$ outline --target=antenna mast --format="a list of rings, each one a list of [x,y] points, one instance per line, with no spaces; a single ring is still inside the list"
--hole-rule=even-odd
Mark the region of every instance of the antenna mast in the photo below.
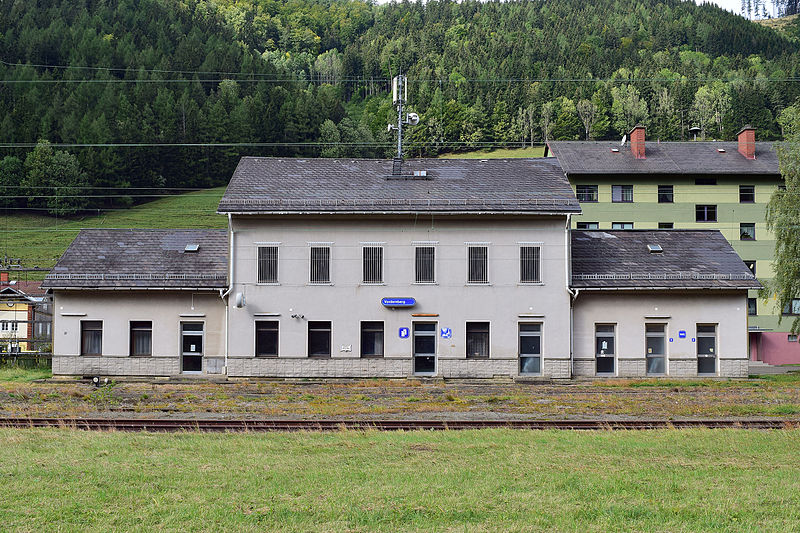
[[[397,152],[396,159],[402,161],[403,153],[402,143],[403,135],[403,124],[414,125],[419,124],[419,116],[415,113],[408,113],[403,118],[404,106],[407,102],[407,79],[405,75],[400,74],[392,79],[392,91],[393,103],[397,109],[397,124],[388,124],[388,131],[397,130]]]

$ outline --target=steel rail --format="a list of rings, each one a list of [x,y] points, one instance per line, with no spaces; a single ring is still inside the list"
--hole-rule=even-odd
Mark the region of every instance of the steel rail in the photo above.
[[[366,430],[394,431],[435,430],[457,430],[497,428],[540,430],[554,429],[567,430],[638,430],[703,428],[722,429],[726,428],[747,429],[791,429],[800,428],[800,419],[694,419],[678,420],[660,419],[638,420],[399,420],[332,419],[314,420],[256,419],[252,420],[186,419],[71,418],[0,418],[0,428],[54,428],[109,431],[135,431],[158,432],[194,431],[203,432],[266,432]]]

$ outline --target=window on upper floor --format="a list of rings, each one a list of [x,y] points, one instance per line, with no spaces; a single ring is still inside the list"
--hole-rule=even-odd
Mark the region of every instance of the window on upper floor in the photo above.
[[[541,246],[531,246],[528,245],[520,247],[520,283],[541,283]]]
[[[310,251],[310,283],[315,284],[326,284],[331,282],[330,269],[331,246],[311,246]]]
[[[740,223],[740,240],[755,240],[756,236],[755,223]]]
[[[435,246],[415,246],[415,283],[435,283]]]
[[[630,230],[634,229],[634,223],[632,222],[612,222],[612,229],[615,230]]]
[[[590,230],[599,229],[599,223],[597,222],[577,222],[576,225],[576,229],[583,230]]]
[[[783,315],[800,315],[800,298],[794,298],[785,306],[782,312]]]
[[[612,202],[621,203],[628,203],[633,202],[633,185],[612,185]]]
[[[755,187],[752,185],[739,185],[739,199],[740,203],[755,203]]]
[[[271,246],[258,246],[257,252],[258,254],[257,277],[258,283],[278,283],[278,246],[273,245]]]
[[[659,222],[658,225],[658,229],[673,229],[674,227],[674,223],[672,222]]]
[[[717,205],[696,205],[696,222],[717,222]]]
[[[598,185],[576,185],[576,195],[579,202],[598,202]]]
[[[717,179],[713,177],[705,177],[701,178],[696,178],[695,181],[695,185],[716,185],[717,183]]]
[[[475,284],[488,284],[488,246],[468,246],[467,282]]]
[[[362,249],[362,262],[363,284],[379,284],[383,283],[383,247],[379,246],[364,246]]]
[[[673,203],[674,199],[673,189],[673,185],[658,185],[658,203]]]
[[[748,315],[751,316],[756,316],[757,314],[757,298],[748,298],[747,301],[747,307]]]
[[[754,275],[756,275],[756,261],[752,260],[745,260],[744,262],[745,264],[752,273]]]

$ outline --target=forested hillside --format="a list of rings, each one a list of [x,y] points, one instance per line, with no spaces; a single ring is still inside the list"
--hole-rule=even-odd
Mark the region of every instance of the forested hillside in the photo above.
[[[676,0],[439,1],[377,5],[359,0],[39,0],[0,0],[0,158],[0,182],[7,194],[0,200],[6,208],[34,208],[58,214],[129,204],[144,190],[225,184],[240,156],[244,154],[382,157],[392,152],[392,139],[385,129],[394,112],[387,92],[390,78],[401,71],[409,76],[411,106],[421,115],[421,124],[408,130],[407,145],[412,155],[432,155],[444,151],[538,143],[546,139],[618,138],[637,122],[647,124],[649,139],[683,139],[689,125],[699,125],[707,138],[731,138],[744,123],[754,124],[759,140],[780,137],[778,115],[800,95],[798,40],[711,6]],[[79,146],[117,143],[148,146]],[[153,188],[121,192],[117,187]]]

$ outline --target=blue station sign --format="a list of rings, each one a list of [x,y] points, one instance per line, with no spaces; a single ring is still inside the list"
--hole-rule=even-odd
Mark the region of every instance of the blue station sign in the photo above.
[[[405,297],[386,297],[381,299],[381,304],[386,307],[413,307],[416,303],[415,298]]]

